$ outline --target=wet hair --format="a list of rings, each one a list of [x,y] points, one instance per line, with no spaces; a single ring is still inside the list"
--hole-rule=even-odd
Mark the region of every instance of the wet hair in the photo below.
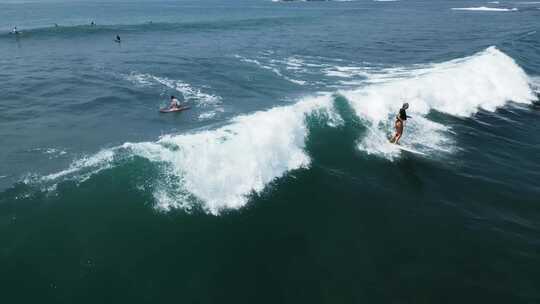
[[[172,99],[175,98],[174,94],[173,96],[172,94],[170,98]]]
[[[404,102],[402,108],[406,109],[410,106],[409,105],[406,101],[405,104]]]

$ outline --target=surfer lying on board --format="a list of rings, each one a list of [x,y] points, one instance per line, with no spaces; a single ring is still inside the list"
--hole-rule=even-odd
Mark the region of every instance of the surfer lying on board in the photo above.
[[[402,136],[404,128],[405,122],[410,116],[407,116],[406,111],[407,108],[408,110],[409,105],[408,103],[404,103],[397,116],[396,117],[395,126],[396,132],[394,136],[390,139],[390,142],[395,144],[399,144],[399,141]]]
[[[180,101],[174,96],[171,96],[170,100],[171,100],[170,102],[169,109],[177,109],[181,107]]]

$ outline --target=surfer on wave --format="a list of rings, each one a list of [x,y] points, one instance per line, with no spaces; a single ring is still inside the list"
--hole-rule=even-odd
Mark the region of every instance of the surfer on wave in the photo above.
[[[408,103],[403,103],[403,105],[398,114],[396,117],[395,126],[396,132],[394,136],[390,139],[390,142],[395,144],[399,144],[399,141],[402,136],[404,128],[405,122],[410,116],[407,116],[406,111],[408,109],[409,105]]]

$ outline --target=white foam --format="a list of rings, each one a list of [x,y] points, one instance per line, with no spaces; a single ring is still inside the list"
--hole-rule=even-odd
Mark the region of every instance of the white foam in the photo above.
[[[456,116],[469,117],[481,109],[492,111],[510,101],[528,104],[537,98],[532,92],[527,75],[511,58],[494,47],[491,47],[472,56],[437,64],[418,70],[413,69],[406,73],[402,73],[400,78],[391,78],[387,81],[358,89],[341,92],[350,102],[357,115],[372,129],[359,144],[359,148],[369,153],[374,153],[392,159],[397,155],[397,151],[392,151],[383,146],[387,134],[392,132],[394,118],[403,101],[409,102],[412,119],[408,120],[402,142],[414,146],[422,152],[443,151],[451,151],[452,139],[448,134],[449,128],[428,120],[424,117],[433,110]]]
[[[269,65],[262,64],[261,62],[255,59],[250,59],[239,55],[235,55],[236,58],[238,58],[242,61],[248,63],[254,64],[263,69],[271,71],[278,76],[290,82],[300,85],[304,85],[307,83],[306,81],[294,79],[289,77],[285,75],[277,68],[273,66]]]
[[[43,153],[48,155],[50,160],[51,159],[58,158],[63,156],[67,154],[68,153],[64,150],[57,148],[35,148],[28,151],[34,151]]]
[[[209,120],[214,118],[218,116],[219,114],[224,112],[224,109],[222,108],[215,108],[217,109],[213,110],[202,113],[198,116],[198,120],[201,121]]]
[[[305,71],[304,67],[305,63],[303,60],[297,57],[290,57],[285,61],[286,67],[289,70],[296,70]]]
[[[112,163],[114,159],[115,154],[113,150],[103,150],[93,155],[84,157],[73,162],[68,169],[64,170],[41,177],[40,180],[45,182],[52,181],[57,181],[61,179],[76,176],[79,181],[83,181],[92,175],[97,173],[105,169],[112,167]]]
[[[67,154],[67,152],[63,150],[54,148],[48,148],[43,151],[47,154],[51,154],[61,156]]]
[[[334,66],[326,68],[322,72],[327,76],[341,78],[361,78],[365,80],[368,76],[373,76],[375,75],[370,73],[371,67],[353,66]],[[386,72],[385,75],[389,75]]]
[[[385,67],[359,66],[354,66],[350,65],[346,66],[337,65],[323,69],[323,73],[327,76],[338,78],[343,78],[338,82],[342,85],[349,86],[364,86],[366,85],[387,82],[391,80],[398,79],[411,76],[411,67],[407,68],[401,67]],[[413,65],[415,77],[426,72],[426,65]]]
[[[229,125],[218,129],[189,134],[163,136],[157,143],[124,144],[124,148],[128,148],[134,154],[156,162],[166,162],[170,175],[177,178],[178,183],[175,188],[181,187],[203,202],[206,210],[217,215],[221,209],[242,207],[247,201],[247,194],[261,192],[267,184],[291,170],[307,167],[311,160],[304,150],[308,130],[305,121],[305,115],[317,110],[331,111],[332,99],[328,94],[314,98],[310,98],[293,105],[236,117]],[[172,199],[162,191],[156,198],[161,201],[157,204],[162,208],[170,208],[171,202],[185,204],[180,197]],[[331,117],[336,121],[336,116],[332,113]]]
[[[481,6],[483,7],[472,7],[456,8],[452,8],[452,10],[469,11],[480,11],[499,12],[505,12],[518,11],[518,9],[516,8],[496,8]]]
[[[220,96],[207,93],[203,92],[200,88],[196,88],[189,84],[180,80],[175,80],[169,79],[165,77],[160,77],[149,74],[133,73],[127,76],[128,80],[135,83],[139,85],[146,86],[152,85],[157,83],[165,86],[169,88],[177,91],[181,93],[184,99],[184,100],[194,102],[202,106],[215,105],[221,103],[221,98]]]
[[[540,76],[532,76],[534,77],[530,77],[530,83],[531,87],[534,91],[536,94],[540,94]]]

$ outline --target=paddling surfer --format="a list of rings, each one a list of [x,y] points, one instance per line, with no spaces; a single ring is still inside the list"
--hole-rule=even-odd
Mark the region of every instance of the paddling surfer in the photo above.
[[[409,104],[405,102],[399,111],[398,115],[396,116],[395,127],[396,132],[394,136],[390,139],[390,142],[395,144],[399,144],[399,141],[402,136],[404,128],[405,122],[410,116],[407,116],[406,112],[407,108],[408,110]]]
[[[170,103],[169,108],[172,109],[177,109],[181,108],[181,106],[180,102],[176,97],[172,95],[170,99]]]

